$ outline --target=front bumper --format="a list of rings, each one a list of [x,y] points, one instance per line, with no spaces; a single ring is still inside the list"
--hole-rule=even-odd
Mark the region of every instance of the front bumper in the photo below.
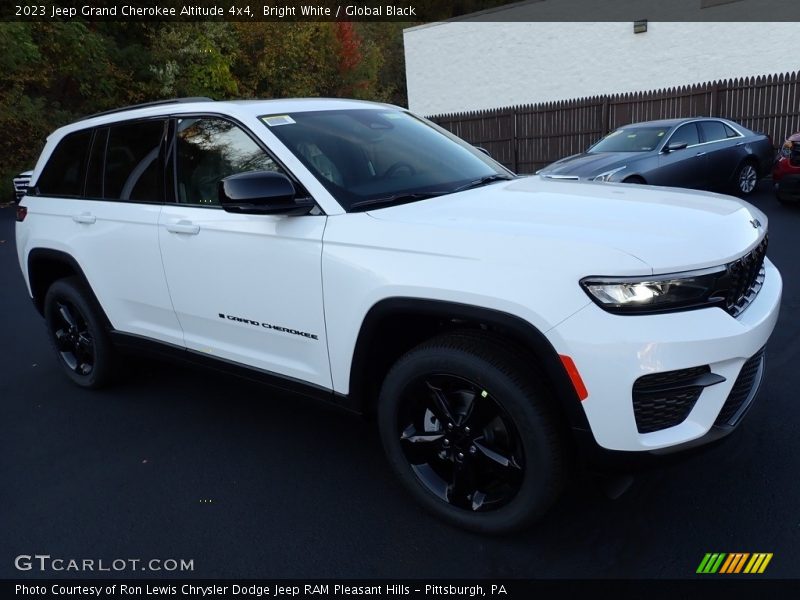
[[[790,202],[795,203],[800,202],[800,174],[790,174],[788,175],[784,175],[776,184],[776,196],[783,202]]]
[[[662,453],[690,447],[722,437],[738,424],[740,416],[731,424],[715,424],[745,363],[764,347],[777,322],[782,289],[781,276],[772,263],[765,258],[765,280],[759,294],[742,314],[735,318],[718,308],[654,315],[629,316],[611,315],[592,303],[548,332],[547,336],[558,353],[571,356],[590,395],[581,404],[587,418],[594,441],[601,449],[626,452]],[[635,418],[632,393],[634,382],[645,375],[691,368],[708,365],[711,373],[724,377],[724,381],[704,388],[685,419],[675,426],[647,433],[640,432]],[[746,409],[752,401],[750,397],[742,406]],[[754,394],[760,380],[752,385]]]

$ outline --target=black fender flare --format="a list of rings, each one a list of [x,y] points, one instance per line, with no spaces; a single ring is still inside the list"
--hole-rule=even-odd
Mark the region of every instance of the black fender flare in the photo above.
[[[360,377],[369,363],[372,339],[381,322],[393,316],[414,314],[446,320],[460,320],[487,325],[495,329],[525,348],[537,361],[549,381],[561,411],[573,429],[591,431],[588,421],[572,382],[558,354],[544,334],[527,321],[509,313],[489,308],[455,302],[407,297],[392,297],[380,301],[373,305],[364,317],[354,348],[350,371],[349,396],[361,404],[362,408],[367,408]]]

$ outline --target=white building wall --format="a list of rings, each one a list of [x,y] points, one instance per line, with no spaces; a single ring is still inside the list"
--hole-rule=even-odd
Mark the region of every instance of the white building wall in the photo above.
[[[619,22],[482,22],[455,21],[414,27],[404,31],[409,109],[420,114],[431,115],[622,92],[641,91],[728,78],[788,72],[800,69],[800,58],[792,49],[792,40],[800,40],[800,23],[752,22],[649,22],[647,33],[633,34],[633,21]]]

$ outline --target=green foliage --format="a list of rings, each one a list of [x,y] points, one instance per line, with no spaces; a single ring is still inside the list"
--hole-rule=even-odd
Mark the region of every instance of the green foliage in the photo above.
[[[33,166],[49,133],[58,127],[86,115],[122,106],[164,98],[188,96],[208,96],[216,99],[292,97],[349,97],[406,104],[402,30],[410,23],[271,22],[85,22],[74,20],[66,22],[0,22],[0,145],[0,186],[7,187],[11,176]]]

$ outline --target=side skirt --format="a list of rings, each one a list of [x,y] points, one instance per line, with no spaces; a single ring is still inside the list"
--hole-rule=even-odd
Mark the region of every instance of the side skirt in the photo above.
[[[330,389],[265,370],[256,368],[218,357],[215,357],[180,346],[158,341],[142,336],[112,330],[110,334],[114,345],[121,350],[197,366],[238,377],[264,385],[280,391],[300,395],[331,404],[357,414],[361,414],[359,407],[350,396],[338,393]]]

